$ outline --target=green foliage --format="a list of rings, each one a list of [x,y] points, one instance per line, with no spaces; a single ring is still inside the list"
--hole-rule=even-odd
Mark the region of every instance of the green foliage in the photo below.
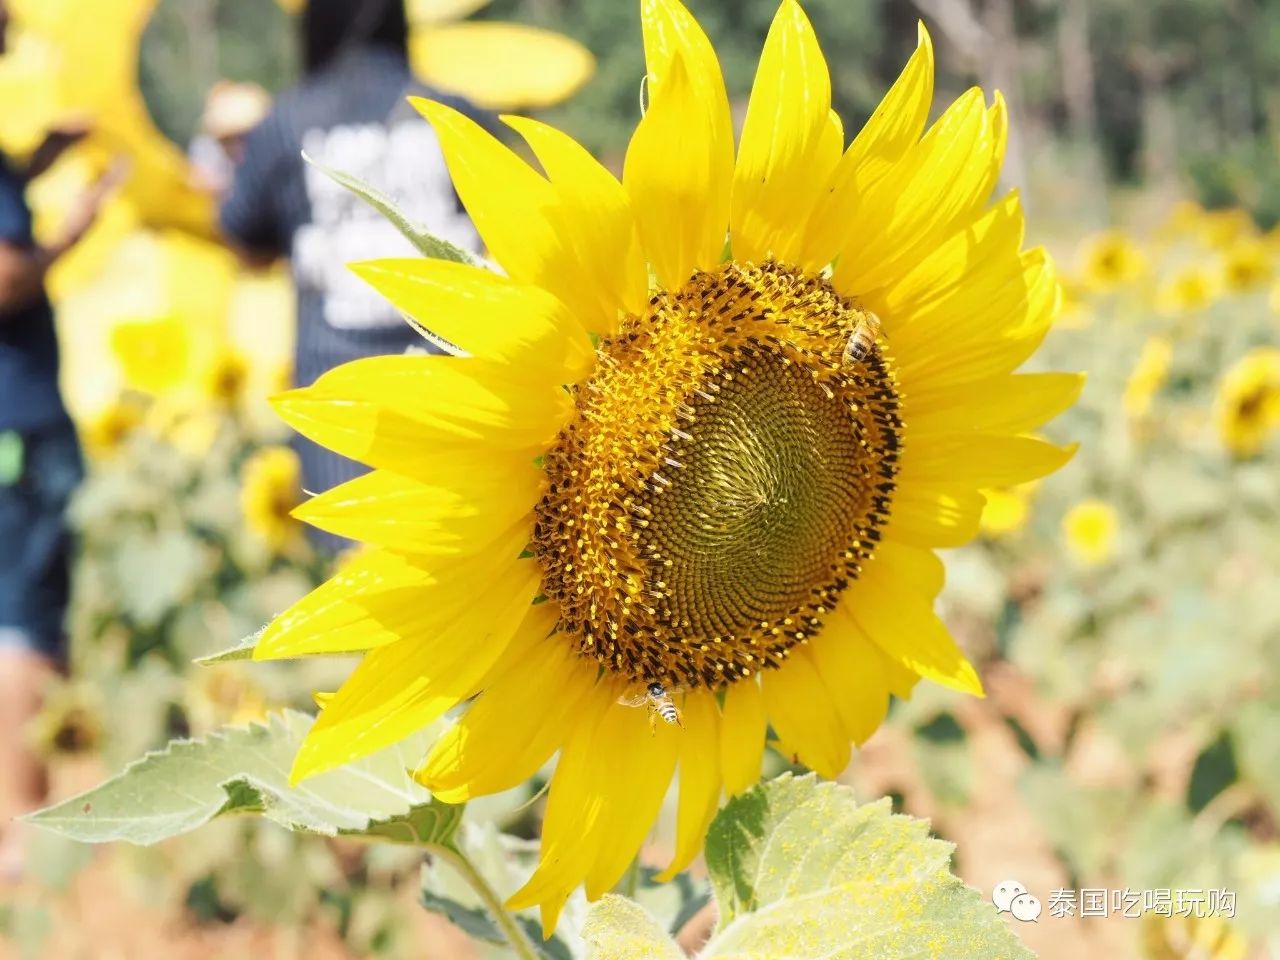
[[[162,751],[147,755],[104,784],[31,816],[29,821],[85,843],[120,841],[148,845],[189,832],[221,816],[256,813],[291,830],[330,836],[350,836],[418,845],[449,845],[461,816],[461,807],[436,803],[407,773],[423,752],[431,731],[425,731],[387,751],[295,786],[288,781],[293,759],[312,722],[310,717],[291,711],[272,717],[268,723],[226,730],[205,739],[172,743]]]
[[[719,911],[719,929],[698,957],[758,960],[787,956],[885,960],[944,953],[951,960],[1031,957],[981,896],[949,873],[952,845],[930,837],[926,822],[892,814],[887,800],[859,807],[847,787],[786,774],[733,799],[716,817],[707,836],[706,859]],[[612,896],[594,908],[582,933],[597,960],[681,957],[682,953],[642,907]]]
[[[477,262],[469,252],[447,240],[433,235],[409,220],[385,194],[351,174],[330,168],[304,153],[303,157],[307,162],[364,201],[389,221],[424,257],[473,264]]]

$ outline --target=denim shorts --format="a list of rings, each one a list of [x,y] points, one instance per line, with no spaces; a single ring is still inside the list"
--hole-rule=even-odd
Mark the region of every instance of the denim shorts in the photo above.
[[[0,468],[0,647],[21,646],[60,662],[65,656],[64,622],[68,604],[72,546],[65,515],[69,499],[83,477],[83,464],[76,432],[69,421],[31,432],[0,431],[0,444],[3,448],[3,464]]]

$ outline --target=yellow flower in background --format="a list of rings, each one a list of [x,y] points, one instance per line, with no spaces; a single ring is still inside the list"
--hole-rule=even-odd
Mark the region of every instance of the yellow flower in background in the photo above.
[[[98,410],[91,416],[82,420],[79,427],[82,443],[90,457],[99,458],[107,457],[116,452],[132,432],[143,423],[145,412],[143,405],[130,396],[120,396]]]
[[[178,386],[187,378],[191,362],[191,337],[187,326],[180,317],[171,316],[158,319],[126,321],[115,324],[110,336],[111,350],[120,368],[124,383],[128,388],[152,394],[159,394]]]
[[[1219,387],[1216,416],[1220,436],[1228,449],[1237,457],[1250,457],[1260,452],[1280,423],[1280,349],[1265,347],[1252,350],[1227,371]]]
[[[1221,265],[1222,281],[1226,289],[1237,292],[1247,292],[1265,284],[1273,278],[1272,254],[1264,242],[1256,237],[1250,237],[1236,241],[1224,252]]]
[[[1036,484],[1024,484],[1016,487],[1001,489],[987,489],[982,491],[986,501],[980,523],[981,532],[986,538],[994,540],[1010,536],[1024,528],[1031,513],[1031,500]]]
[[[235,407],[239,402],[246,389],[251,373],[250,365],[248,359],[236,350],[227,348],[220,351],[213,359],[204,372],[202,380],[203,391],[212,400],[223,407]]]
[[[1081,243],[1078,255],[1080,278],[1087,288],[1099,292],[1108,292],[1136,281],[1145,276],[1148,266],[1147,259],[1135,241],[1127,234],[1118,230],[1108,230],[1088,236]]]
[[[1205,246],[1215,249],[1225,249],[1237,241],[1256,234],[1256,228],[1252,217],[1248,211],[1238,208],[1205,211],[1201,219],[1199,234],[1199,239]]]
[[[1141,940],[1144,957],[1148,960],[1245,960],[1249,953],[1248,941],[1221,916],[1206,917],[1148,914],[1144,917]]]
[[[255,651],[260,659],[367,650],[360,665],[324,708],[295,761],[297,780],[386,747],[465,704],[465,713],[437,742],[416,775],[447,803],[505,790],[525,781],[557,753],[537,870],[511,906],[541,906],[547,932],[576,885],[596,899],[618,882],[649,833],[678,766],[680,772],[674,873],[696,857],[722,792],[739,793],[759,779],[768,728],[808,766],[832,778],[921,676],[976,695],[979,679],[933,609],[945,572],[934,550],[974,538],[987,488],[1015,485],[1056,471],[1073,453],[1027,434],[1076,401],[1083,379],[1076,374],[1016,374],[1052,325],[1059,291],[1046,253],[1020,250],[1025,223],[1016,193],[991,202],[1006,144],[1006,105],[970,89],[927,128],[935,72],[929,35],[850,147],[831,109],[829,71],[800,4],[784,0],[768,34],[735,156],[729,100],[711,42],[676,0],[645,0],[642,10],[650,103],[630,143],[621,184],[570,137],[536,120],[507,117],[547,173],[545,177],[456,110],[418,100],[439,138],[460,196],[503,274],[443,260],[386,260],[354,267],[374,288],[469,355],[380,357],[351,362],[276,400],[282,417],[306,436],[375,470],[310,500],[294,513],[317,527],[377,546],[269,625]],[[650,696],[681,711],[681,724],[662,722],[644,706]]]
[[[1132,419],[1139,419],[1147,414],[1155,396],[1166,383],[1172,359],[1172,344],[1167,337],[1154,336],[1148,338],[1144,343],[1137,362],[1126,383],[1123,395],[1123,403],[1126,414]]]
[[[1182,268],[1161,286],[1157,294],[1156,306],[1162,312],[1173,315],[1200,311],[1211,305],[1217,297],[1221,284],[1214,272],[1200,265],[1194,264]]]
[[[203,735],[226,725],[237,726],[264,721],[269,713],[269,703],[265,691],[244,671],[229,665],[211,665],[190,673],[183,705],[194,735]]]
[[[1069,551],[1078,562],[1086,566],[1095,566],[1108,562],[1115,554],[1118,530],[1118,520],[1115,510],[1106,502],[1096,499],[1088,499],[1073,506],[1064,517],[1062,523],[1062,533]]]
[[[302,500],[301,469],[297,454],[288,447],[276,446],[262,449],[249,458],[242,471],[241,507],[249,529],[276,551],[284,549],[299,534],[299,525],[291,514]]]

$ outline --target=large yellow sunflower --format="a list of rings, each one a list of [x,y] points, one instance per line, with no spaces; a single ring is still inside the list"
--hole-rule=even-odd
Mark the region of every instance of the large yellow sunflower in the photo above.
[[[1058,469],[1073,453],[1026,434],[1075,401],[1080,376],[1013,373],[1039,345],[1054,316],[1059,290],[1045,253],[1021,250],[1024,221],[1016,194],[990,203],[1005,147],[1005,104],[969,90],[927,130],[934,60],[927,34],[872,119],[846,150],[818,40],[797,2],[784,0],[766,41],[735,158],[729,103],[712,45],[677,0],[643,0],[650,103],[629,146],[621,184],[569,137],[532,119],[506,118],[541,163],[545,177],[462,115],[436,102],[417,103],[438,134],[459,193],[505,276],[463,264],[424,259],[363,264],[356,270],[398,306],[466,354],[360,359],[277,399],[282,416],[304,434],[376,469],[303,505],[297,515],[320,528],[377,545],[270,625],[256,650],[259,658],[360,651],[364,659],[322,712],[295,763],[299,779],[384,747],[470,700],[417,773],[446,802],[517,786],[559,752],[547,806],[539,869],[511,906],[540,905],[548,931],[575,885],[595,899],[615,884],[637,852],[679,767],[676,872],[696,855],[723,790],[735,794],[758,780],[768,730],[805,765],[834,778],[884,718],[890,695],[907,696],[920,676],[979,695],[979,678],[933,610],[945,573],[933,550],[973,538],[984,503],[979,488],[1019,484]],[[640,700],[658,683],[682,715],[652,723]]]

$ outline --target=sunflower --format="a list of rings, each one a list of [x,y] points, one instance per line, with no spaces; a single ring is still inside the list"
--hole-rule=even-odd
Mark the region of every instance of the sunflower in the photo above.
[[[251,374],[250,366],[247,358],[237,350],[231,347],[226,347],[217,354],[205,369],[201,378],[202,392],[211,400],[224,407],[233,408],[240,402]]]
[[[1220,436],[1230,451],[1237,457],[1251,457],[1261,451],[1271,435],[1280,425],[1280,348],[1255,348],[1234,365],[1224,376],[1218,392],[1217,417]]]
[[[1236,241],[1224,252],[1221,265],[1222,277],[1222,284],[1226,289],[1238,292],[1248,292],[1267,283],[1273,276],[1270,250],[1262,240],[1256,237],[1248,237]]]
[[[1205,309],[1213,303],[1217,296],[1221,285],[1213,272],[1200,265],[1190,265],[1176,272],[1157,292],[1156,306],[1161,312],[1172,315],[1195,312]]]
[[[1106,502],[1098,499],[1088,499],[1075,504],[1062,519],[1062,531],[1068,550],[1077,561],[1085,566],[1096,566],[1107,562],[1115,555],[1118,521],[1115,510]]]
[[[255,453],[246,463],[242,472],[241,504],[247,526],[274,550],[278,551],[286,547],[297,534],[298,527],[291,514],[301,498],[301,469],[297,454],[289,447],[266,447]]]
[[[1085,238],[1079,248],[1080,279],[1087,288],[1096,292],[1110,292],[1141,279],[1148,270],[1147,258],[1135,241],[1121,230],[1107,230]]]
[[[1043,250],[1022,251],[1023,215],[1016,193],[990,203],[1007,140],[1005,104],[969,90],[927,130],[934,56],[927,33],[881,105],[846,150],[818,40],[797,2],[784,0],[766,40],[736,154],[723,76],[708,38],[677,0],[643,0],[650,101],[627,150],[621,183],[568,136],[532,119],[506,118],[540,162],[545,177],[464,116],[439,103],[416,101],[437,132],[458,192],[505,276],[439,259],[358,264],[359,275],[466,354],[363,358],[276,399],[277,411],[301,433],[376,470],[308,501],[295,514],[321,529],[377,545],[268,626],[255,651],[259,658],[365,651],[363,661],[323,710],[294,763],[298,780],[386,746],[466,703],[416,774],[442,801],[457,802],[519,785],[557,753],[537,870],[511,907],[541,906],[546,931],[578,883],[595,899],[612,887],[638,852],[679,766],[676,850],[668,877],[694,859],[723,790],[734,795],[758,781],[768,729],[810,768],[834,778],[885,717],[890,695],[907,696],[920,677],[980,695],[978,676],[933,610],[945,573],[933,551],[975,536],[986,487],[1012,486],[1053,472],[1074,453],[1026,433],[1075,402],[1083,379],[1075,374],[1014,374],[1046,335],[1058,304],[1058,284]],[[654,722],[639,702],[653,683],[673,698],[681,723]]]
[[[997,540],[1012,536],[1024,528],[1031,514],[1031,503],[1036,485],[1028,483],[1011,488],[983,490],[986,503],[980,519],[980,532],[987,540]]]

